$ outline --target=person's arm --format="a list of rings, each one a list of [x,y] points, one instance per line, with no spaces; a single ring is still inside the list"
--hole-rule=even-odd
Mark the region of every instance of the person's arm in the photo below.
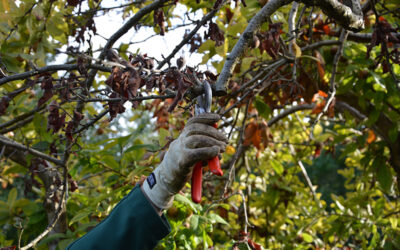
[[[167,209],[172,205],[174,195],[180,191],[191,176],[194,164],[200,161],[207,160],[216,156],[225,150],[227,140],[225,136],[212,126],[219,120],[219,116],[215,114],[201,114],[189,120],[179,137],[171,143],[168,151],[159,166],[149,175],[140,188],[139,186],[135,187],[113,210],[108,217],[97,226],[81,238],[69,245],[67,249],[151,249],[155,247],[158,242],[169,233],[170,227],[165,217],[162,213],[162,210]]]
[[[111,212],[109,216],[100,223],[88,233],[71,244],[66,248],[71,250],[108,249],[153,249],[161,239],[168,235],[170,231],[170,226],[167,220],[163,214],[159,214],[142,192],[139,184],[125,197],[121,200]]]

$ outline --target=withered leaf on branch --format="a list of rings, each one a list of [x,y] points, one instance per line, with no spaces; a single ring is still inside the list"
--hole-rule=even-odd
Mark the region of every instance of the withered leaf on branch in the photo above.
[[[129,58],[131,66],[127,61],[126,63],[128,64],[126,65],[128,68],[133,67],[142,67],[150,70],[154,68],[154,59],[147,57],[147,54],[141,55],[139,54],[134,57],[132,54]]]
[[[66,114],[64,113],[63,115],[59,115],[59,105],[56,100],[54,100],[49,104],[48,109],[49,113],[48,118],[47,130],[53,130],[53,133],[55,133],[59,131],[59,129],[63,128],[65,124],[65,120]]]
[[[67,0],[68,5],[71,6],[75,7],[76,6],[80,3],[81,0]]]
[[[246,146],[254,145],[258,150],[262,150],[266,147],[267,147],[269,143],[273,138],[272,134],[266,122],[265,121],[259,122],[258,122],[254,120],[247,124],[247,125],[244,132],[244,138],[243,145]]]
[[[52,98],[53,94],[52,87],[53,89],[53,85],[52,81],[53,79],[50,75],[46,75],[43,80],[41,84],[41,87],[44,91],[44,93],[42,97],[38,100],[38,107],[42,105],[48,101],[48,100]]]
[[[155,110],[152,116],[156,118],[156,128],[163,128],[168,129],[169,125],[169,113],[167,109],[165,104],[170,100],[166,100],[163,104],[162,101],[159,99],[157,99],[153,101],[151,105],[153,107],[155,107]]]
[[[112,88],[115,92],[120,93],[121,84],[122,78],[122,69],[121,69],[118,67],[114,67],[113,71],[112,72],[105,82],[106,84]]]
[[[318,90],[318,85],[315,83],[304,69],[300,68],[300,74],[297,81],[298,81],[301,86],[303,87],[301,95],[307,103],[312,103],[312,102],[314,95]]]
[[[190,45],[190,50],[189,48],[190,53],[192,53],[196,51],[201,45],[202,43],[202,39],[200,35],[199,34],[195,34],[189,41],[187,44]],[[186,30],[185,33],[184,37],[185,39],[190,32],[190,30]]]
[[[384,18],[381,15],[378,20],[373,32],[370,45],[367,46],[367,58],[369,58],[371,49],[379,44],[391,42],[394,43],[400,43],[400,41],[397,37],[392,34],[392,32],[397,32],[398,29],[393,28],[391,24]]]
[[[65,132],[66,137],[71,141],[73,140],[73,132],[76,127],[77,126],[78,126],[80,121],[84,118],[84,115],[75,111],[74,112],[73,118],[72,120],[68,122]]]
[[[209,27],[208,32],[205,36],[206,38],[210,37],[211,40],[215,41],[215,46],[217,46],[217,47],[223,44],[225,39],[224,36],[224,32],[221,30],[219,28],[217,24],[211,21],[209,23]]]
[[[77,60],[78,68],[78,72],[82,75],[86,75],[87,73],[86,62],[84,58],[80,56],[79,56]]]
[[[191,84],[185,84],[182,73],[175,68],[172,68],[167,74],[165,78],[167,82],[167,86],[166,87],[170,86],[176,91],[176,95],[171,105],[168,110],[168,112],[172,112],[177,105],[182,99],[185,91],[189,88]]]
[[[269,24],[269,31],[267,32],[261,32],[259,36],[260,40],[261,39],[260,51],[262,54],[264,50],[265,51],[274,59],[278,58],[277,57],[277,54],[280,48],[279,37],[282,31],[282,23],[278,22],[278,23]]]
[[[164,13],[162,9],[158,9],[154,11],[154,23],[158,25],[160,29],[160,35],[164,36],[165,34],[165,18]]]
[[[110,119],[108,120],[112,121],[117,115],[117,114],[125,112],[125,108],[123,105],[124,101],[109,101],[108,103],[109,107]],[[115,93],[113,93],[108,97],[111,98],[115,98],[119,96]]]
[[[7,96],[3,96],[0,100],[0,115],[4,115],[11,99]]]

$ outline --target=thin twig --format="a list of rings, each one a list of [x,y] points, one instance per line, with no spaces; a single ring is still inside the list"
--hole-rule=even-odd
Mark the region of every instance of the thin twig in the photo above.
[[[53,222],[49,225],[47,227],[43,232],[28,244],[20,249],[22,250],[26,250],[33,247],[49,233],[55,226],[63,213],[62,212],[64,205],[65,207],[67,196],[67,192],[68,186],[67,188],[68,182],[68,173],[67,168],[64,164],[63,169],[63,179],[64,177],[62,189],[61,200],[57,209],[56,210],[54,219],[53,217]]]
[[[248,114],[250,104],[252,100],[250,99],[249,99],[246,105],[244,117],[242,122],[242,126],[239,135],[236,151],[229,163],[228,179],[225,185],[223,193],[221,197],[222,198],[227,194],[228,188],[231,184],[234,178],[234,174],[235,164],[243,150],[243,145],[245,126]]]
[[[32,110],[21,115],[9,121],[5,122],[1,124],[0,125],[0,129],[2,129],[12,125],[15,123],[25,119],[31,116],[32,116],[37,113],[46,108],[46,105],[42,105],[42,106],[37,107]]]
[[[247,235],[247,227],[252,225],[249,222],[247,212],[246,204],[246,200],[242,191],[240,189],[239,191],[240,196],[241,194],[242,199],[242,203],[244,208],[245,224],[244,229],[244,231]]]
[[[96,116],[88,123],[84,125],[79,129],[73,132],[73,134],[77,134],[85,130],[91,126],[92,126],[109,112],[109,109],[107,109],[105,110]]]
[[[204,24],[213,18],[223,4],[219,4],[221,5],[216,9],[213,10],[203,17],[201,21],[199,21],[195,28],[188,34],[185,37],[174,49],[162,62],[161,61],[157,67],[157,69],[161,69],[166,63],[170,61],[181,48],[191,39]]]
[[[308,186],[309,187],[314,199],[317,204],[319,208],[322,208],[322,205],[317,197],[317,196],[314,189],[313,185],[309,177],[305,167],[304,166],[301,160],[298,160],[297,162],[301,169],[303,175],[305,179]],[[293,145],[289,145],[289,148],[293,156],[294,158],[295,156],[295,151]]]
[[[323,115],[327,112],[331,104],[335,97],[336,93],[336,84],[335,80],[337,69],[337,65],[338,67],[339,60],[343,53],[344,44],[346,40],[348,33],[349,32],[344,29],[342,29],[340,38],[339,40],[341,43],[336,54],[335,55],[333,62],[331,79],[330,80],[330,90],[328,100],[327,100],[323,109],[317,116],[317,117],[313,123],[310,130],[310,138],[313,139],[313,130],[315,126],[319,121]]]

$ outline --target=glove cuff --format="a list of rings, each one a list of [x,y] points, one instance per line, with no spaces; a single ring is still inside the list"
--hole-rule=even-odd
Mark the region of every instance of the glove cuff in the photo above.
[[[174,198],[174,193],[169,191],[166,186],[160,173],[163,166],[161,164],[156,170],[147,177],[142,186],[142,189],[145,194],[155,206],[161,209],[167,209],[172,206],[172,205]]]

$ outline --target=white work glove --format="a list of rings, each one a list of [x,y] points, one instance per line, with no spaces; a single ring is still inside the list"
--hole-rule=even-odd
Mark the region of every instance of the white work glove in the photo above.
[[[149,175],[142,185],[142,189],[147,197],[158,209],[168,209],[172,204],[174,195],[180,191],[191,176],[195,163],[213,158],[221,152],[224,152],[228,141],[224,134],[212,126],[220,119],[220,115],[209,113],[204,113],[189,119],[184,129],[178,138],[172,142],[163,160],[153,173]]]

